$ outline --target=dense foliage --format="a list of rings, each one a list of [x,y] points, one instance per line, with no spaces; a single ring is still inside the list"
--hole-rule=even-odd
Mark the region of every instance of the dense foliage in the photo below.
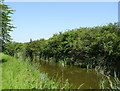
[[[69,30],[63,33],[61,32],[57,33],[59,34],[54,34],[53,37],[52,37],[47,40],[43,39],[27,42],[29,43],[21,43],[11,42],[11,44],[6,44],[6,49],[7,49],[6,53],[11,55],[22,54],[26,57],[29,57],[31,61],[40,58],[48,60],[52,60],[57,62],[61,62],[67,65],[74,65],[84,67],[88,67],[86,66],[93,67],[97,67],[98,70],[99,68],[99,67],[103,70],[108,72],[109,71],[115,71],[113,70],[119,71],[120,62],[120,28],[118,28],[117,23],[112,24],[111,22],[110,24],[103,26],[99,26],[91,28],[83,28],[71,30]]]
[[[11,30],[15,27],[11,24],[12,19],[11,21],[11,14],[13,14],[14,10],[13,11],[10,7],[9,8],[7,4],[6,6],[3,2],[5,0],[1,0],[0,3],[0,48],[3,48],[1,49],[0,50],[4,51],[4,45],[5,43],[10,41],[11,39],[11,37],[9,33],[9,32],[14,30]]]

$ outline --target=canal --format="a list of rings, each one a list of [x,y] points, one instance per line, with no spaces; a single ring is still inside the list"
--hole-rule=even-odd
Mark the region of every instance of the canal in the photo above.
[[[96,69],[89,69],[83,68],[72,66],[66,65],[68,66],[64,66],[59,63],[51,62],[41,62],[40,64],[39,62],[39,67],[38,67],[40,72],[40,76],[41,74],[43,78],[44,77],[46,73],[48,75],[49,79],[53,79],[53,77],[55,81],[61,80],[64,84],[65,81],[67,81],[72,85],[72,89],[100,89],[99,83],[101,78],[102,78],[104,77],[100,74],[97,74],[95,70]]]

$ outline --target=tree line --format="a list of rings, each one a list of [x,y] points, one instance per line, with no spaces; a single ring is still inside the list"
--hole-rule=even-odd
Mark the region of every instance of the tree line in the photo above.
[[[50,38],[47,40],[43,39],[32,41],[32,39],[31,38],[30,42],[25,43],[9,42],[5,44],[5,53],[14,56],[24,56],[24,58],[29,58],[31,62],[32,61],[38,59],[42,59],[40,58],[50,61],[61,62],[65,64],[66,65],[73,65],[81,67],[88,67],[88,66],[92,68],[95,67],[99,67],[105,71],[119,71],[120,62],[120,28],[119,28],[117,23],[109,23],[108,25],[100,26],[89,28],[90,27],[76,29],[65,31],[67,32],[60,32],[56,34],[55,34]]]
[[[82,67],[95,67],[103,69],[105,71],[114,71],[114,70],[119,72],[120,68],[119,69],[120,63],[120,37],[120,28],[119,28],[117,23],[109,23],[108,25],[92,27],[88,27],[75,29],[69,30],[65,32],[60,32],[56,34],[55,34],[50,38],[47,40],[43,39],[32,41],[32,39],[31,38],[30,42],[24,43],[11,42],[11,37],[9,33],[15,28],[11,23],[11,14],[13,14],[14,10],[12,10],[9,6],[4,4],[4,0],[2,0],[0,3],[0,21],[1,19],[0,26],[0,50],[6,54],[24,59],[24,60],[28,58],[30,61],[44,59],[50,61],[60,62],[65,64],[66,65],[72,65]]]

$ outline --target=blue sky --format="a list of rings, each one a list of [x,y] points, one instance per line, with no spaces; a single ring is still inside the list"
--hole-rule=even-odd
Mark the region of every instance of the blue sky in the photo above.
[[[31,39],[36,40],[42,38],[48,39],[49,38],[54,34],[59,32],[61,31],[63,32],[67,30],[68,29],[73,29],[81,27],[89,27],[100,26],[106,24],[110,22],[117,22],[118,20],[118,3],[116,2],[74,2],[76,3],[70,2],[29,2],[14,2],[16,3],[10,2],[5,3],[10,6],[12,9],[16,10],[12,16],[12,24],[16,27],[13,32],[10,33],[13,39],[13,41],[20,42],[27,42]]]

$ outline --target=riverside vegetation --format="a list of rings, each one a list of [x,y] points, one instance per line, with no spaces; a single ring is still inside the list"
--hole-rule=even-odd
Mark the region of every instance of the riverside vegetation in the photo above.
[[[28,61],[37,61],[41,59],[57,62],[61,63],[65,65],[71,65],[83,68],[94,68],[98,71],[102,73],[108,77],[110,75],[114,76],[114,72],[119,78],[119,74],[120,68],[119,69],[120,63],[120,39],[120,28],[118,28],[117,23],[111,24],[113,23],[109,23],[108,25],[103,26],[99,26],[92,28],[83,28],[71,30],[69,30],[63,33],[61,32],[57,33],[59,34],[54,34],[53,37],[52,37],[47,40],[43,39],[32,41],[32,39],[31,38],[30,42],[24,43],[10,42],[5,44],[4,49],[5,49],[4,53],[9,55],[14,56],[23,60],[28,59],[30,60]],[[119,86],[119,79],[117,79],[117,86]],[[101,84],[103,85],[104,81],[101,81]],[[110,81],[111,85],[112,87],[113,85]],[[102,87],[103,89],[103,86],[100,86]]]
[[[14,10],[13,10],[3,3],[3,0],[1,0],[0,3],[0,7],[1,9],[0,14],[1,20],[0,25],[1,29],[0,36],[0,50],[2,49],[3,54],[0,55],[2,57],[1,60],[3,61],[0,65],[1,66],[2,64],[3,70],[3,84],[2,88],[22,88],[22,87],[29,88],[44,88],[44,86],[42,87],[41,83],[41,79],[39,79],[39,73],[36,71],[30,71],[34,68],[33,67],[29,65],[27,65],[29,61],[30,62],[35,61],[40,62],[41,60],[39,59],[50,61],[58,62],[64,65],[70,65],[79,67],[84,68],[94,68],[100,73],[101,73],[107,77],[110,83],[111,89],[120,89],[120,82],[118,77],[120,77],[120,47],[120,28],[119,28],[117,23],[109,23],[108,25],[92,27],[88,27],[69,30],[55,34],[50,38],[48,40],[42,39],[32,41],[30,38],[30,42],[24,43],[11,42],[11,37],[9,33],[10,32],[12,31],[14,27],[11,23],[11,16],[9,15],[13,14]],[[45,88],[50,88],[59,87],[59,83],[55,83],[54,86],[50,84],[55,82],[50,80],[49,79],[48,84],[46,82]],[[29,73],[32,79],[33,78],[30,82],[28,77],[28,79],[26,79],[26,84],[23,84],[24,77],[28,76]],[[101,78],[100,87],[104,89],[104,84],[105,80]],[[111,75],[115,77],[114,81],[110,81],[109,75]],[[15,83],[21,83],[18,86],[14,85]],[[7,83],[11,83],[10,87],[6,86],[9,85]],[[28,60],[28,62],[23,62],[24,60]],[[20,74],[18,76],[17,72],[17,70]],[[10,56],[16,57],[17,59],[11,57]],[[18,59],[23,60],[23,61],[17,61],[19,60]],[[65,88],[63,87],[65,86],[61,87],[59,88]],[[21,74],[25,73],[26,75]],[[34,82],[37,81],[36,83]]]
[[[52,37],[47,40],[43,39],[32,41],[32,39],[31,38],[30,42],[24,43],[10,42],[5,44],[4,47],[4,53],[9,55],[24,58],[22,59],[29,58],[30,60],[31,61],[36,60],[41,58],[47,60],[51,60],[53,61],[62,63],[66,65],[72,65],[80,67],[87,67],[95,68],[95,66],[97,70],[103,70],[107,73],[108,72],[112,74],[116,71],[118,75],[120,68],[119,69],[120,64],[119,60],[120,56],[120,28],[118,28],[117,23],[113,24],[111,23],[105,26],[100,26],[92,28],[83,28],[71,30],[69,30],[63,33],[59,32],[58,34],[54,34],[53,37]]]

